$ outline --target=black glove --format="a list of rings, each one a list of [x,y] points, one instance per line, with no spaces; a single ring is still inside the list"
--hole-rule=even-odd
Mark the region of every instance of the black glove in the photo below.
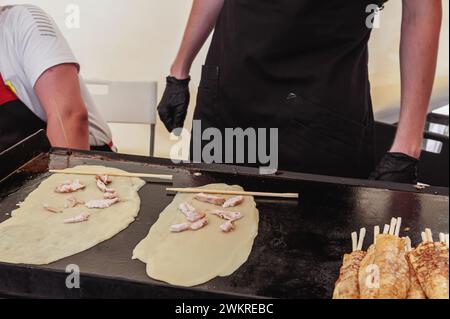
[[[370,179],[373,180],[412,184],[417,184],[418,178],[418,168],[419,160],[402,153],[387,153],[378,166],[375,171],[371,174]]]
[[[187,115],[190,98],[189,86],[190,78],[183,80],[179,80],[171,76],[167,77],[167,86],[158,107],[158,111],[160,118],[166,127],[168,131],[172,133],[175,129],[182,128]],[[173,133],[180,135],[182,130],[177,131]]]

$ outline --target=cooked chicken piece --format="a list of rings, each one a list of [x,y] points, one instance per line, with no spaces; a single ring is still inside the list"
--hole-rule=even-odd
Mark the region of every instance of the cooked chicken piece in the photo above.
[[[115,199],[110,199],[94,200],[90,201],[85,204],[86,207],[90,209],[103,209],[108,208],[117,203],[121,201],[120,200],[119,198],[113,198]]]
[[[90,215],[86,213],[83,213],[79,215],[72,218],[71,218],[64,220],[64,223],[67,224],[79,223],[84,222],[89,220]]]
[[[409,260],[414,269],[418,279],[426,295],[430,299],[449,299],[449,251],[447,247],[444,243],[437,243],[427,242],[422,244],[409,254]]]
[[[72,193],[85,188],[86,186],[82,184],[81,184],[79,180],[74,180],[76,181],[67,181],[63,183],[55,189],[55,192],[58,193]]]
[[[72,196],[66,199],[64,207],[67,209],[68,208],[73,208],[77,206],[78,205],[84,205],[85,203],[83,201],[79,200],[74,196]]]
[[[195,197],[194,198],[199,201],[215,205],[220,206],[222,206],[226,201],[226,199],[225,198],[211,195],[202,193],[195,195]]]
[[[392,235],[384,235],[377,235],[376,243],[370,247],[360,266],[359,275],[360,299],[406,299],[410,288],[410,278],[409,267],[406,258],[406,240]]]
[[[184,202],[179,205],[179,209],[183,214],[187,214],[193,211],[196,211],[196,208],[190,204],[186,202]]]
[[[230,221],[236,221],[242,218],[243,217],[241,213],[239,212],[232,212],[217,210],[214,211],[210,213],[224,219]]]
[[[207,225],[208,223],[208,219],[206,218],[204,218],[191,224],[190,227],[191,230],[196,231],[201,229]]]
[[[113,199],[118,198],[118,194],[116,192],[110,193],[111,192],[107,192],[105,193],[104,194],[104,199]]]
[[[229,199],[223,204],[223,208],[228,208],[235,207],[241,205],[244,201],[244,197],[242,196],[237,196]]]
[[[234,230],[235,228],[235,227],[232,221],[227,221],[226,223],[221,225],[220,228],[222,231],[223,232],[228,233]]]
[[[366,255],[366,252],[362,251],[356,251],[352,253],[344,255],[343,264],[340,270],[340,276],[335,285],[335,291],[334,289],[333,299],[360,299],[359,277],[358,277],[360,266],[362,261]]]
[[[97,183],[96,183],[98,188],[103,192],[106,193],[115,193],[115,190],[107,187],[105,183],[103,183],[103,181],[99,179],[97,179]]]
[[[49,212],[58,214],[63,212],[63,210],[58,208],[52,207],[47,204],[44,204],[43,206],[45,210]]]
[[[179,224],[173,225],[170,227],[170,231],[174,233],[178,233],[183,232],[191,229],[191,224],[189,223],[182,223],[184,224]]]
[[[96,180],[100,180],[101,181],[106,185],[108,185],[112,183],[112,180],[109,179],[108,175],[97,175],[96,178]]]
[[[179,208],[181,212],[185,215],[188,221],[192,222],[196,222],[204,218],[205,216],[205,214],[201,212],[200,212],[194,207],[188,203],[184,202],[185,203],[180,204]]]

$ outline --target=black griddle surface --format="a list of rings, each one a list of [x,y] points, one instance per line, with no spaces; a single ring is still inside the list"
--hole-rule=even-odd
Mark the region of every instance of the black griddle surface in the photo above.
[[[253,170],[219,167],[208,165],[184,165],[176,167],[166,160],[141,158],[97,153],[76,153],[70,158],[69,166],[84,165],[103,165],[136,172],[175,174],[174,187],[194,187],[212,183],[238,184],[252,191],[300,192],[300,201],[264,199],[256,199],[260,215],[259,233],[248,261],[230,277],[217,278],[203,285],[192,288],[174,287],[147,277],[144,263],[131,260],[132,250],[146,235],[162,211],[174,198],[164,190],[169,184],[156,182],[147,184],[140,190],[141,208],[137,220],[116,236],[84,252],[46,266],[37,266],[0,264],[0,295],[28,297],[53,298],[219,298],[226,297],[331,299],[343,255],[351,250],[350,233],[362,227],[368,227],[367,246],[371,240],[373,226],[388,224],[392,217],[403,217],[402,235],[410,235],[414,243],[420,242],[420,232],[429,227],[435,232],[448,232],[448,190],[439,189],[443,195],[426,194],[415,191],[409,192],[401,189],[411,186],[398,186],[400,190],[387,190],[374,183],[372,189],[366,180],[357,182],[298,174],[289,174],[277,177],[264,177],[249,173]],[[56,150],[47,155],[43,154],[0,185],[0,223],[8,218],[7,214],[48,176],[48,168],[67,168],[67,156],[61,151]],[[65,285],[67,265],[79,265],[81,272],[81,289],[67,289]],[[194,176],[199,170],[203,176]]]

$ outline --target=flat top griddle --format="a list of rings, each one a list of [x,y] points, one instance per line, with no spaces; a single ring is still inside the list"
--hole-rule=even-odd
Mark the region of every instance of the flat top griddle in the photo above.
[[[8,214],[49,175],[48,169],[58,169],[80,165],[102,165],[137,172],[173,174],[175,187],[194,187],[212,183],[238,184],[248,190],[278,192],[299,192],[300,201],[265,199],[256,198],[260,216],[259,233],[248,261],[230,277],[217,278],[201,286],[190,288],[174,287],[147,277],[144,263],[131,260],[132,251],[139,241],[143,239],[162,211],[172,200],[174,196],[164,191],[168,184],[150,180],[140,191],[141,207],[137,220],[116,236],[84,252],[46,266],[12,265],[0,263],[0,295],[25,297],[56,298],[224,298],[331,298],[344,254],[351,250],[350,233],[362,227],[367,227],[371,239],[373,226],[389,223],[392,217],[403,217],[402,235],[410,235],[414,243],[420,242],[420,232],[429,226],[435,232],[449,232],[449,218],[448,189],[436,188],[418,191],[411,186],[290,173],[283,173],[277,176],[259,176],[256,169],[198,164],[183,164],[176,166],[168,160],[154,159],[123,155],[86,152],[75,152],[69,159],[64,150],[46,150],[42,134],[38,134],[0,157],[0,168],[3,163],[1,158],[16,159],[18,163],[31,156],[27,164],[0,183],[0,223],[8,218]],[[81,272],[81,289],[67,289],[65,283],[67,275],[66,267],[72,264],[79,265]],[[33,150],[22,145],[34,146]]]

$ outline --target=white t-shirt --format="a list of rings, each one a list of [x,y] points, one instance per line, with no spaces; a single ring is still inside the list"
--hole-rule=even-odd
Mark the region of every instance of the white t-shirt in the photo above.
[[[39,101],[34,89],[36,82],[43,73],[50,68],[61,64],[70,63],[79,65],[67,42],[52,18],[47,15],[42,9],[31,5],[13,5],[15,6],[0,7],[0,73],[5,81],[15,92],[18,98],[37,116],[46,123],[47,117],[45,111]],[[101,146],[112,142],[111,132],[107,124],[98,111],[80,75],[81,92],[89,114],[90,145],[95,146]]]

